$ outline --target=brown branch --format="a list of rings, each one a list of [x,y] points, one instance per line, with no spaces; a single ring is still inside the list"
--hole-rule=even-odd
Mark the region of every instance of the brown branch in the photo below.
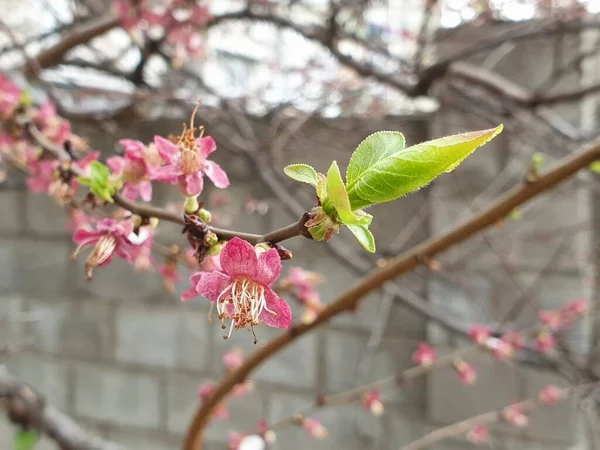
[[[26,429],[34,429],[45,434],[56,442],[61,449],[68,450],[124,450],[121,446],[115,443],[107,441],[90,434],[66,415],[50,405],[46,404],[44,399],[27,385],[18,379],[5,372],[0,372],[0,399],[6,402],[9,418],[14,423]]]
[[[282,228],[263,235],[252,234],[218,228],[209,226],[209,230],[216,234],[220,240],[229,240],[235,237],[239,237],[249,242],[254,245],[260,243],[268,243],[275,244],[297,236],[303,236],[310,239],[311,238],[306,229],[305,224],[308,219],[308,215],[306,212],[297,222]],[[152,205],[138,203],[124,198],[118,192],[112,197],[115,203],[125,209],[137,215],[150,218],[153,217],[175,223],[183,226],[185,224],[183,216]],[[34,141],[43,148],[50,152],[58,159],[64,161],[70,161],[71,157],[65,152],[63,148],[55,144],[51,141],[33,124],[25,117],[18,120],[26,129]],[[71,169],[77,175],[84,174],[76,167],[72,165]]]
[[[437,429],[403,447],[402,450],[416,450],[425,448],[446,438],[466,433],[476,425],[486,425],[495,423],[504,420],[502,416],[503,409],[500,409],[480,414],[471,418]],[[537,396],[517,403],[512,406],[518,407],[524,413],[545,405]],[[579,390],[585,387],[590,387],[594,384],[587,384],[576,387],[560,389],[561,400],[574,394]]]
[[[342,312],[353,310],[363,297],[386,282],[413,269],[423,261],[429,259],[485,229],[509,214],[512,210],[545,191],[557,185],[600,158],[600,138],[583,147],[580,152],[564,160],[553,169],[538,178],[535,182],[519,186],[510,191],[477,216],[441,236],[432,238],[393,259],[383,268],[373,271],[327,306],[312,323],[295,325],[252,355],[240,368],[228,376],[217,388],[214,393],[197,411],[189,427],[183,450],[197,450],[202,448],[204,430],[210,419],[211,412],[228,394],[237,384],[245,380],[254,369],[267,359],[301,336],[323,324]]]
[[[118,20],[113,16],[104,16],[93,20],[75,28],[56,44],[37,55],[35,58],[40,68],[46,68],[57,64],[66,53],[78,45],[84,44],[97,37],[118,26]],[[35,69],[28,65],[22,69],[26,75],[35,75]]]

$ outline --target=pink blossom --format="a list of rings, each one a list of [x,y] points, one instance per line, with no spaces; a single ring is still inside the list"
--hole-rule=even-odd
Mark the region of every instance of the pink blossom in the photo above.
[[[74,242],[79,244],[72,257],[76,257],[83,247],[94,245],[93,249],[86,262],[86,271],[88,280],[92,278],[92,272],[95,267],[106,265],[112,261],[113,255],[116,255],[132,263],[131,246],[128,236],[133,232],[133,225],[131,221],[127,220],[120,221],[106,218],[99,221],[96,225],[96,230],[82,229],[77,230],[73,237]]]
[[[198,387],[197,391],[200,401],[203,402],[212,396],[216,389],[216,386],[213,384],[206,384]],[[216,419],[224,420],[229,418],[229,411],[226,406],[222,403],[221,403],[215,407],[212,414]]]
[[[469,332],[469,336],[473,342],[479,345],[484,345],[490,337],[491,331],[488,327],[482,325],[476,324],[470,328]]]
[[[384,407],[381,396],[380,392],[377,390],[372,390],[367,392],[363,395],[362,402],[364,407],[368,409],[373,415],[377,416],[381,416],[384,411]]]
[[[66,229],[72,231],[82,229],[93,230],[92,225],[95,220],[94,216],[89,216],[82,210],[78,208],[72,208],[70,211],[71,220],[67,224]]]
[[[160,266],[158,270],[161,274],[163,279],[163,285],[166,291],[171,294],[175,293],[176,289],[176,283],[180,281],[181,277],[177,271],[177,266],[176,262],[174,263],[170,263]]]
[[[562,390],[554,385],[547,385],[541,390],[539,394],[539,398],[544,404],[549,405],[554,405],[562,398],[563,394]]]
[[[496,339],[493,345],[493,354],[496,359],[501,360],[506,360],[512,357],[514,353],[514,349],[513,345],[504,338]]]
[[[502,413],[503,418],[509,423],[515,426],[520,428],[526,426],[528,423],[528,418],[525,414],[523,408],[520,404],[514,404],[505,408]]]
[[[133,264],[136,270],[144,271],[148,271],[154,266],[155,260],[152,254],[152,249],[154,242],[154,228],[151,226],[144,226],[138,228],[134,234],[130,236],[130,241],[132,245],[129,252],[131,255]]]
[[[309,418],[305,418],[302,423],[303,428],[305,429],[310,436],[316,439],[325,439],[329,436],[327,430],[318,420]]]
[[[235,348],[230,351],[224,354],[222,358],[223,363],[226,368],[229,372],[234,371],[242,365],[244,361],[244,356],[243,351],[239,348]]]
[[[582,298],[580,298],[569,302],[563,309],[564,312],[570,315],[578,316],[582,316],[588,313],[589,309],[589,305],[588,301]]]
[[[435,349],[425,342],[421,342],[418,347],[417,351],[415,351],[412,358],[415,363],[419,365],[427,367],[431,365],[435,360],[437,356],[437,353]]]
[[[71,135],[71,126],[69,122],[58,116],[55,106],[48,100],[42,104],[34,118],[34,120],[46,137],[58,144],[63,144]]]
[[[27,181],[28,188],[33,192],[49,194],[50,187],[57,179],[57,170],[59,166],[59,162],[53,159],[45,160],[40,160],[38,156],[37,152],[32,151],[27,154],[27,162],[30,172]]]
[[[8,78],[1,74],[0,75],[0,115],[7,116],[12,113],[14,109],[20,101],[21,93],[21,89],[16,85],[11,82]]]
[[[140,19],[137,13],[136,9],[132,4],[130,0],[116,0],[113,4],[113,11],[117,16],[122,27],[128,31],[136,27],[139,23]]]
[[[166,164],[156,169],[153,175],[154,180],[177,184],[184,195],[189,196],[197,196],[203,191],[203,175],[208,176],[218,188],[226,188],[229,184],[228,177],[218,164],[207,160],[208,156],[216,150],[216,143],[212,137],[203,137],[195,138],[195,129],[193,125],[193,114],[189,129],[185,128],[177,145],[160,136],[155,136],[154,141],[160,155]]]
[[[258,423],[257,430],[258,428],[258,432],[263,438],[267,444],[271,444],[275,442],[276,438],[275,431],[271,430],[267,422],[263,419],[261,419]]]
[[[525,346],[525,341],[521,333],[514,331],[508,331],[501,339],[510,344],[515,350],[519,349],[523,349]]]
[[[197,272],[190,277],[191,288],[182,295],[182,300],[188,300],[198,295],[202,295],[212,302],[216,302],[219,318],[223,321],[227,318],[231,319],[230,335],[233,328],[238,329],[248,327],[252,328],[262,322],[269,326],[279,328],[287,328],[291,325],[292,313],[289,305],[276,294],[271,287],[280,275],[281,269],[281,261],[276,249],[272,248],[257,254],[257,250],[249,243],[236,237],[226,244],[220,255],[220,262],[222,269],[209,272]]]
[[[554,336],[549,332],[545,330],[541,330],[537,335],[535,339],[535,348],[538,352],[543,353],[548,352],[555,348],[556,342]]]
[[[559,330],[563,325],[563,319],[561,313],[557,311],[543,311],[538,312],[538,317],[541,323],[547,326],[552,330]]]
[[[254,388],[254,384],[251,380],[247,380],[244,382],[236,384],[232,390],[231,395],[234,397],[239,397],[237,398],[243,397],[253,390]]]
[[[160,164],[160,158],[154,146],[146,147],[143,143],[133,140],[121,140],[120,142],[125,148],[125,153],[124,157],[116,156],[108,159],[107,164],[116,176],[120,177],[124,183],[122,193],[125,198],[134,200],[139,196],[148,203],[152,197],[152,184],[150,180],[154,171]]]
[[[477,424],[471,428],[468,432],[466,436],[469,441],[478,445],[483,443],[488,440],[489,434],[489,430],[485,425],[481,424]]]
[[[477,372],[474,366],[460,359],[454,360],[453,366],[455,369],[461,383],[467,385],[474,384],[477,379]]]
[[[200,270],[206,272],[218,271],[222,271],[220,260],[220,255],[211,256],[210,255],[205,257],[200,266]]]

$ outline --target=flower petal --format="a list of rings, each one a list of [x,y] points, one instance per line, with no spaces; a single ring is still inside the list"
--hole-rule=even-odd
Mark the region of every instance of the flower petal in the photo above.
[[[196,292],[206,298],[211,302],[215,302],[221,294],[228,286],[230,283],[230,277],[220,272],[215,271],[213,272],[201,272],[202,276],[198,280],[196,287]]]
[[[202,192],[203,188],[203,173],[201,172],[188,175],[182,175],[178,177],[178,182],[181,192],[188,196],[197,196]]]
[[[115,175],[120,175],[122,172],[125,166],[125,159],[121,157],[117,156],[115,156],[107,159],[106,163],[108,167],[112,170]]]
[[[91,243],[92,242],[98,239],[105,233],[100,231],[92,231],[84,229],[80,229],[75,232],[72,239],[76,243],[81,245],[87,242]]]
[[[289,304],[278,296],[273,290],[267,288],[265,291],[265,295],[268,309],[277,314],[276,318],[272,313],[264,310],[261,314],[259,319],[268,326],[278,328],[289,328],[292,321],[292,312]]]
[[[149,181],[143,181],[138,184],[139,194],[142,199],[146,202],[150,202],[152,198],[152,183]]]
[[[258,262],[258,260],[254,246],[242,239],[237,237],[235,237],[227,243],[221,253],[220,260],[221,266],[226,274],[232,276],[245,275],[253,279]]]
[[[198,295],[196,288],[197,285],[205,273],[203,272],[198,272],[191,275],[189,279],[190,283],[190,287],[186,291],[182,293],[181,298],[182,301],[188,301],[194,298]]]
[[[170,141],[160,136],[154,136],[154,142],[161,158],[168,164],[172,164],[176,163],[178,159],[179,153],[177,146]]]
[[[281,272],[282,266],[281,259],[276,249],[272,248],[262,253],[258,257],[258,263],[255,268],[253,279],[264,286],[267,287],[271,286],[279,277]]]
[[[223,189],[229,186],[229,182],[228,177],[224,170],[216,163],[212,161],[204,161],[204,172],[214,184],[217,187]]]
[[[151,176],[152,180],[167,182],[173,184],[177,184],[178,177],[181,173],[178,167],[174,165],[167,165],[169,166],[164,166],[156,168],[153,172]]]
[[[205,159],[212,153],[216,150],[216,142],[211,136],[207,136],[202,138],[196,139],[196,143],[200,151],[202,158]]]

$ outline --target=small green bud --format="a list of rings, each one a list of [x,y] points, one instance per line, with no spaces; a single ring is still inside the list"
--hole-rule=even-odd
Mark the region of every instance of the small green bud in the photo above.
[[[206,223],[210,223],[212,220],[212,216],[211,212],[203,208],[201,208],[198,213],[199,218]]]
[[[223,246],[221,243],[217,243],[217,244],[210,246],[210,247],[207,252],[207,255],[212,256],[216,256],[220,254],[222,250]]]
[[[204,240],[207,246],[211,247],[215,245],[218,244],[218,237],[215,233],[211,232],[208,232]]]

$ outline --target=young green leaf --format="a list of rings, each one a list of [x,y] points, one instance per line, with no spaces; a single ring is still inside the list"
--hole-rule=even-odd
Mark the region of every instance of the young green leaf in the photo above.
[[[346,224],[345,225],[353,234],[362,246],[369,252],[374,253],[376,249],[375,241],[372,234],[368,228],[360,225]]]
[[[14,442],[14,450],[32,450],[37,442],[38,438],[37,433],[30,431],[21,431],[15,435]]]
[[[309,165],[305,164],[292,164],[294,165],[289,165],[284,168],[284,171],[287,176],[297,181],[305,183],[310,184],[316,187],[318,179],[317,173],[313,167]]]
[[[370,169],[386,158],[394,155],[402,151],[405,146],[405,139],[403,134],[399,132],[387,131],[381,131],[370,135],[361,142],[353,153],[350,160],[346,173],[346,184],[350,187],[357,181]]]
[[[90,191],[98,197],[110,203],[114,203],[113,196],[121,186],[121,182],[110,179],[110,172],[109,168],[100,162],[94,160],[89,166],[87,176],[80,176],[77,181],[82,185],[88,187]]]
[[[589,167],[589,169],[593,172],[600,174],[600,160],[593,162]]]
[[[356,152],[362,155],[347,174],[347,190],[353,211],[379,203],[391,201],[425,186],[444,172],[450,172],[479,147],[488,142],[502,131],[503,125],[492,129],[465,133],[446,137],[426,142],[407,148],[401,148],[401,139],[390,135],[385,131],[385,137],[372,138],[382,133],[369,136],[359,147]],[[366,147],[372,150],[374,156],[368,160]]]
[[[326,187],[327,191],[326,202],[337,210],[338,214],[342,214],[345,212],[351,213],[349,197],[348,196],[339,168],[336,161],[333,161],[327,173]]]

